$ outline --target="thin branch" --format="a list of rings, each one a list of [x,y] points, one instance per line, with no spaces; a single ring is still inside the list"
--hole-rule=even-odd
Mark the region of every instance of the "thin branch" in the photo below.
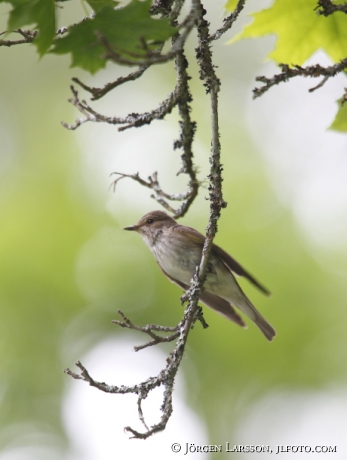
[[[196,122],[193,122],[190,115],[192,98],[189,87],[189,78],[187,71],[188,63],[183,51],[175,57],[175,66],[177,74],[178,85],[181,89],[180,96],[178,100],[178,109],[181,120],[180,125],[180,138],[174,142],[174,149],[182,148],[183,152],[181,156],[182,163],[182,167],[178,173],[179,174],[183,173],[189,176],[188,190],[181,206],[175,213],[175,217],[181,217],[185,215],[198,194],[199,184],[196,174],[196,168],[194,167],[192,146],[196,130]]]
[[[19,29],[14,31],[16,33],[20,34],[23,38],[24,39],[16,40],[4,40],[0,39],[0,46],[5,46],[10,47],[10,46],[33,42],[38,33],[38,31],[32,31]],[[0,34],[1,35],[5,34],[7,32],[5,31]]]
[[[183,298],[189,300],[192,310],[195,311],[199,294],[205,279],[209,257],[212,249],[213,240],[217,231],[217,222],[220,216],[221,209],[226,207],[227,203],[223,200],[222,189],[222,166],[220,160],[221,148],[219,138],[218,107],[218,95],[220,88],[220,82],[215,72],[215,67],[212,61],[212,53],[210,47],[209,23],[204,18],[206,12],[200,0],[196,0],[199,8],[199,18],[197,22],[198,39],[199,41],[196,50],[197,61],[200,67],[200,78],[204,83],[207,93],[210,94],[211,108],[211,147],[210,164],[209,185],[210,215],[208,225],[206,229],[206,237],[202,253],[200,265],[197,269],[189,289]]]
[[[121,85],[130,81],[134,81],[142,76],[144,72],[148,69],[149,66],[143,66],[136,71],[131,73],[124,77],[120,77],[113,82],[108,83],[102,88],[90,87],[82,82],[76,77],[72,78],[72,82],[73,81],[78,84],[84,89],[92,94],[93,96],[90,100],[95,100],[99,99],[112,90]]]
[[[137,182],[144,187],[152,189],[156,194],[150,196],[162,205],[171,213],[173,213],[175,218],[182,217],[181,208],[177,210],[173,209],[165,200],[176,201],[191,201],[193,193],[194,193],[196,188],[201,184],[198,181],[196,187],[192,190],[190,187],[185,193],[179,194],[169,194],[163,191],[160,185],[158,179],[158,175],[156,171],[150,176],[148,177],[148,181],[141,178],[138,173],[134,174],[126,174],[117,172],[113,172],[111,175],[115,174],[121,176],[115,179],[111,185],[114,189],[119,181],[125,178],[129,178]],[[186,207],[185,203],[183,207]]]
[[[310,89],[309,92],[312,92],[321,87],[328,81],[328,79],[333,77],[347,69],[347,57],[335,65],[324,67],[318,64],[310,66],[302,67],[297,65],[290,67],[286,64],[279,64],[282,72],[273,76],[271,79],[264,76],[257,77],[256,80],[261,82],[265,85],[263,87],[253,89],[253,98],[259,97],[272,87],[293,78],[298,76],[314,78],[324,77],[318,85]]]
[[[346,14],[347,14],[347,3],[339,4],[335,4],[330,0],[318,0],[317,7],[314,9],[316,10],[318,15],[323,15],[326,17],[336,12],[342,12]]]
[[[168,194],[163,191],[159,185],[156,172],[151,175],[148,182],[140,178],[138,174],[131,175],[118,173],[121,176],[113,182],[114,187],[119,180],[125,177],[129,177],[146,187],[153,189],[156,193],[150,196],[177,218],[184,216],[193,202],[197,195],[200,184],[197,179],[196,172],[193,161],[193,153],[192,146],[197,124],[191,120],[190,113],[191,109],[190,105],[192,98],[190,92],[188,83],[190,78],[187,72],[188,63],[183,51],[176,55],[175,60],[175,66],[177,74],[177,84],[175,89],[171,95],[173,103],[178,106],[179,114],[181,118],[180,126],[181,130],[180,139],[174,142],[174,149],[183,148],[183,153],[181,157],[182,161],[182,167],[178,174],[184,173],[189,175],[188,191],[183,194]],[[178,201],[183,201],[182,205],[176,210],[165,200]],[[177,35],[172,38],[173,48],[180,35]],[[152,110],[153,119],[158,118]],[[171,25],[176,26],[175,20],[172,20]],[[128,124],[124,129],[133,126],[133,124]]]
[[[128,426],[124,429],[132,434],[134,438],[145,439],[157,432],[164,430],[169,419],[172,413],[172,396],[175,378],[183,355],[186,342],[190,329],[196,320],[199,319],[198,315],[191,315],[188,306],[181,322],[174,328],[150,325],[144,328],[137,327],[121,312],[119,312],[125,322],[116,322],[118,325],[143,332],[148,333],[147,327],[153,330],[177,330],[178,339],[174,350],[170,354],[168,358],[166,367],[161,371],[157,377],[151,377],[142,383],[131,386],[122,386],[109,385],[104,382],[99,382],[93,379],[87,370],[79,360],[75,365],[82,371],[78,374],[66,368],[64,372],[75,379],[83,380],[92,386],[106,393],[119,394],[136,394],[138,398],[137,400],[139,419],[146,428],[146,432],[140,432],[135,430]],[[142,402],[147,396],[149,392],[162,385],[164,386],[164,394],[162,408],[162,416],[158,424],[153,425],[150,429],[147,427],[142,410]]]
[[[175,41],[170,51],[165,54],[160,53],[161,49],[153,51],[147,50],[145,55],[137,53],[125,52],[124,51],[120,52],[114,49],[104,36],[98,32],[95,33],[101,45],[105,48],[106,52],[103,57],[119,64],[131,66],[150,66],[156,64],[161,64],[170,61],[179,53],[183,50],[187,38],[195,24],[197,15],[195,2],[192,1],[191,9],[183,22],[181,26],[181,33]],[[182,1],[178,2],[180,6],[174,13],[174,16],[178,15],[180,9],[182,5]],[[124,54],[130,56],[125,58]]]
[[[178,93],[177,86],[175,89],[159,106],[159,107],[149,112],[143,113],[142,114],[132,113],[125,117],[112,117],[103,115],[97,112],[85,101],[79,99],[77,90],[71,85],[70,88],[73,94],[73,98],[69,99],[69,102],[73,104],[85,117],[84,119],[78,118],[73,125],[62,122],[62,125],[69,130],[75,130],[84,123],[89,121],[94,122],[102,122],[115,125],[125,125],[118,128],[119,131],[123,131],[132,127],[140,127],[150,123],[154,120],[159,120],[164,118],[168,114],[169,114],[177,103]]]
[[[238,2],[233,12],[225,18],[223,20],[223,26],[220,28],[213,34],[209,37],[209,41],[211,41],[218,40],[223,34],[229,30],[237,19],[240,13],[244,7],[245,5],[246,0],[238,0]]]
[[[143,345],[134,347],[134,351],[139,351],[150,346],[157,345],[158,343],[171,342],[175,340],[179,335],[178,326],[170,327],[163,326],[151,324],[142,327],[134,325],[125,315],[121,310],[117,310],[123,319],[123,321],[115,320],[111,321],[121,327],[130,329],[145,333],[149,335],[153,340]],[[173,332],[175,333],[165,336],[160,336],[152,331],[161,332]]]
[[[182,166],[178,174],[184,173],[189,175],[188,190],[186,194],[175,197],[164,193],[157,182],[152,180],[149,184],[140,180],[138,175],[119,174],[122,176],[113,182],[114,186],[121,178],[129,177],[150,188],[154,189],[155,193],[152,197],[162,206],[177,218],[185,215],[198,193],[199,186],[193,161],[192,144],[197,124],[191,120],[190,113],[191,96],[188,83],[190,78],[187,73],[188,64],[182,49],[189,32],[194,25],[197,15],[197,9],[196,2],[192,2],[191,10],[181,25],[182,32],[177,34],[172,38],[171,57],[175,57],[175,66],[177,74],[177,83],[175,88],[172,92],[156,109],[141,114],[132,113],[125,117],[110,117],[99,113],[84,101],[79,99],[77,90],[71,85],[73,98],[69,100],[85,117],[79,118],[72,124],[62,123],[64,127],[70,130],[74,130],[88,121],[97,122],[103,122],[116,125],[122,125],[117,130],[122,131],[130,128],[143,126],[157,120],[163,119],[177,105],[181,119],[180,126],[181,130],[180,139],[174,142],[174,149],[182,148]],[[146,66],[139,70],[108,84],[103,88],[91,88],[75,78],[72,80],[94,95],[93,100],[100,98],[112,89],[128,81],[139,78],[150,65],[162,55],[152,53],[146,62]],[[183,0],[177,0],[173,5],[170,23],[173,27],[178,27],[177,18],[183,4]],[[176,211],[166,200],[173,200],[182,201],[181,206]],[[115,52],[103,37],[99,35],[99,39],[109,52]]]
[[[176,0],[155,0],[152,5],[150,9],[150,14],[154,15],[158,14],[162,17],[170,17],[172,14],[173,3],[178,3],[174,1]]]
[[[345,91],[341,99],[341,105],[343,106],[347,101],[347,88],[344,88],[344,92]]]

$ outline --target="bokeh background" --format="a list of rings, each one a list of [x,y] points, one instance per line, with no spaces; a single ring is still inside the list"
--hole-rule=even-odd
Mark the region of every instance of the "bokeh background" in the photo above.
[[[171,147],[178,135],[176,114],[144,128],[119,133],[115,127],[89,123],[72,132],[61,127],[60,120],[71,122],[80,115],[68,102],[70,81],[73,75],[96,87],[128,71],[111,65],[94,78],[79,70],[69,68],[69,57],[49,55],[39,60],[33,46],[0,47],[0,216],[0,460],[63,459],[169,458],[183,456],[188,445],[222,444],[224,453],[188,453],[185,458],[217,459],[246,457],[251,454],[225,453],[225,445],[270,445],[275,452],[259,454],[264,459],[272,458],[279,445],[337,446],[336,453],[309,455],[341,460],[346,458],[347,394],[347,303],[347,141],[344,135],[327,130],[338,108],[334,101],[340,97],[346,81],[342,75],[312,94],[307,91],[317,82],[297,80],[275,88],[255,102],[251,98],[256,75],[272,75],[277,68],[265,58],[275,44],[275,36],[227,45],[227,41],[249,20],[246,14],[261,3],[250,1],[237,27],[215,46],[215,56],[222,85],[220,97],[224,192],[228,207],[223,212],[216,240],[274,293],[268,300],[246,283],[241,283],[252,300],[279,333],[273,343],[268,343],[254,325],[243,331],[206,308],[203,312],[210,327],[205,331],[197,324],[191,334],[174,395],[174,414],[165,431],[146,441],[129,440],[122,427],[129,425],[139,429],[135,396],[104,395],[84,383],[73,381],[62,370],[80,359],[95,378],[119,385],[136,383],[162,370],[170,345],[135,353],[131,349],[146,338],[111,325],[120,307],[135,323],[175,324],[181,319],[180,290],[165,279],[139,236],[121,230],[147,212],[158,207],[145,189],[125,178],[112,193],[112,171],[148,175],[155,171],[169,192],[184,191],[185,179],[177,176],[180,153]],[[116,90],[106,100],[95,103],[97,110],[114,116],[153,109],[173,89],[175,77],[171,64],[151,69],[141,80]],[[209,150],[209,102],[200,83],[196,66],[190,66],[194,96],[192,117],[199,123],[194,147],[201,180],[207,175]],[[206,189],[202,188],[197,202],[182,222],[204,232],[209,212]],[[150,424],[159,420],[160,390],[144,405]],[[216,28],[223,14],[222,2],[207,1],[212,28]],[[80,5],[69,2],[60,12],[63,26],[65,15],[84,16]],[[5,29],[7,6],[0,5],[1,30]],[[306,458],[306,454],[285,453],[276,458]],[[309,62],[329,63],[323,52]],[[170,451],[174,441],[183,444],[180,454]]]

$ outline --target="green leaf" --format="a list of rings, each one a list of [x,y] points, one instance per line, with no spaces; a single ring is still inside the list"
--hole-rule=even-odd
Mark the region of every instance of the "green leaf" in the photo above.
[[[224,7],[226,10],[231,12],[235,10],[236,6],[237,6],[238,0],[228,0],[225,6]]]
[[[106,60],[101,57],[105,52],[105,48],[100,44],[95,33],[101,34],[116,52],[129,59],[137,60],[132,56],[133,52],[140,57],[145,56],[146,52],[141,42],[145,41],[148,48],[153,49],[156,45],[152,42],[163,42],[175,33],[176,29],[169,25],[168,19],[154,19],[150,16],[149,11],[151,0],[143,1],[133,0],[124,8],[116,10],[107,5],[97,12],[94,18],[90,18],[70,28],[68,34],[61,38],[56,38],[53,52],[58,54],[71,53],[72,57],[72,67],[77,66],[94,73],[105,66]]]
[[[277,41],[275,49],[268,56],[279,63],[284,63],[302,65],[316,50],[323,49],[336,62],[346,57],[347,43],[347,16],[341,13],[337,13],[327,17],[317,15],[314,10],[317,5],[317,0],[276,0],[274,4],[269,8],[254,14],[254,21],[249,25],[237,36],[230,42],[234,42],[242,38],[259,37],[271,34],[277,35]]]
[[[56,26],[55,11],[55,4],[54,0],[11,0],[10,2],[14,8],[10,13],[8,24],[8,29],[11,31],[28,25],[35,24],[39,32],[38,36],[34,41],[41,56],[46,52],[52,43],[55,33]]]
[[[339,109],[335,118],[329,129],[342,132],[347,132],[347,103],[342,104],[342,100],[338,100],[340,101],[337,101],[339,108]]]

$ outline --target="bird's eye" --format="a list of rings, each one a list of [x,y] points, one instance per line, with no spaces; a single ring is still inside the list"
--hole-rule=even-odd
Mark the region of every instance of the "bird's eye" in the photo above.
[[[153,219],[147,219],[147,224],[151,224],[155,221]]]

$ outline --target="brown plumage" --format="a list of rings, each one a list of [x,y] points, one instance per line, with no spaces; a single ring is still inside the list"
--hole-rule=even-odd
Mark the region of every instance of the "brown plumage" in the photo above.
[[[139,233],[152,252],[165,276],[186,291],[196,267],[200,263],[203,245],[205,240],[204,235],[192,228],[180,225],[171,217],[162,211],[152,211],[141,218],[138,223],[124,229],[135,231]],[[245,327],[245,323],[233,307],[237,307],[255,323],[270,342],[276,334],[274,329],[256,309],[239,286],[234,275],[242,276],[246,278],[266,295],[271,293],[262,285],[234,259],[220,247],[213,244],[203,289],[199,297],[201,301],[240,326]]]

